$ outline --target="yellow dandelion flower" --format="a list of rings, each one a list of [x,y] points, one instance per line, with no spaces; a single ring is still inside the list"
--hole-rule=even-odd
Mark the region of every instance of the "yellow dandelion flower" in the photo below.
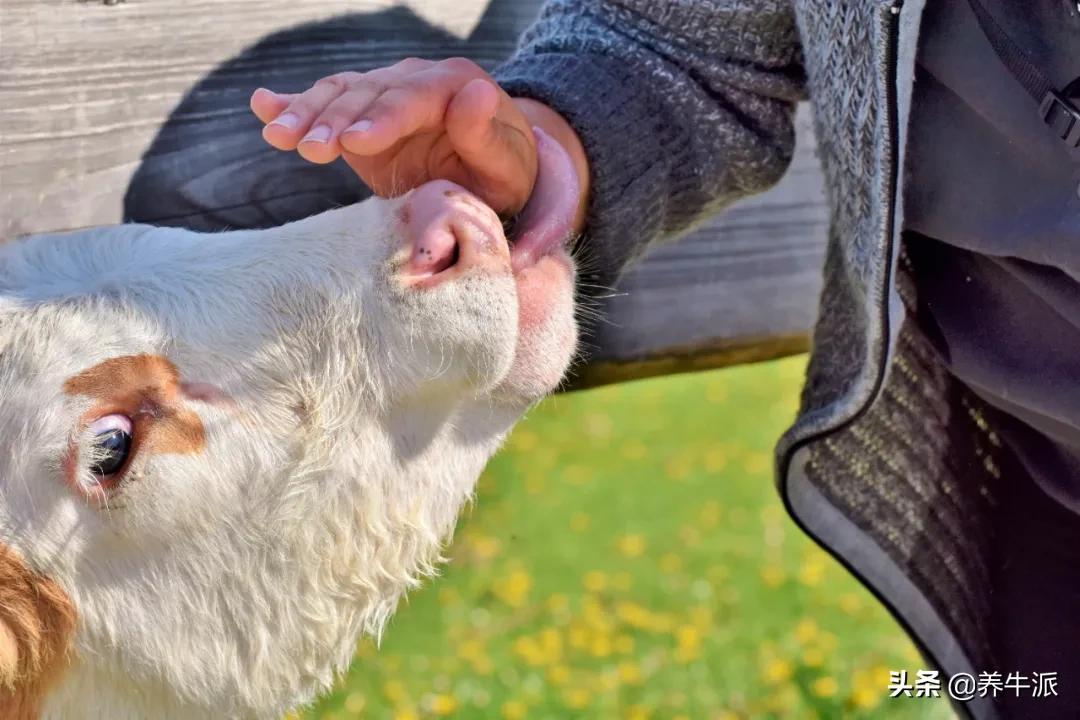
[[[625,624],[638,629],[645,629],[649,624],[651,614],[648,609],[636,603],[626,601],[616,604],[615,609],[616,617]]]
[[[510,700],[503,703],[501,707],[501,711],[502,715],[505,720],[524,720],[528,712],[528,708],[526,704],[519,700]]]
[[[485,650],[483,642],[475,638],[470,638],[462,642],[458,649],[458,655],[464,659],[475,657],[483,654]]]
[[[784,659],[779,658],[775,658],[766,663],[763,673],[763,677],[767,682],[775,684],[787,681],[792,677],[793,671],[791,663]]]
[[[760,573],[762,580],[767,586],[775,588],[784,582],[786,575],[782,567],[772,565],[768,565],[763,567]]]
[[[835,634],[825,631],[819,633],[817,641],[820,646],[824,651],[829,652],[835,649],[837,644],[837,639]],[[889,677],[886,671],[885,678]]]
[[[675,619],[670,615],[659,613],[651,613],[648,624],[645,629],[649,630],[656,633],[660,633],[669,632],[675,625]]]
[[[806,562],[801,565],[798,574],[798,578],[801,583],[808,586],[817,586],[821,584],[827,566],[821,561],[815,559]]]
[[[627,661],[618,664],[617,669],[617,673],[619,680],[623,683],[630,685],[640,684],[644,680],[644,676],[640,666],[636,663]]]
[[[866,710],[871,710],[875,708],[880,704],[882,695],[882,688],[877,688],[857,687],[853,689],[848,701],[856,708]]]
[[[500,553],[500,541],[494,537],[480,535],[473,538],[471,545],[473,554],[481,560],[490,560]]]
[[[550,668],[547,673],[548,680],[555,685],[563,685],[567,683],[571,676],[571,671],[565,666],[561,665],[557,665]]]
[[[802,663],[808,667],[815,668],[820,667],[824,664],[826,659],[825,655],[820,649],[814,648],[809,648],[802,653]]]
[[[681,570],[683,562],[681,557],[675,553],[665,553],[660,560],[660,568],[663,573],[668,574],[675,574]]]
[[[512,572],[494,587],[494,592],[504,603],[512,607],[519,607],[523,605],[532,587],[532,579],[528,573],[519,569]]]
[[[639,534],[628,534],[621,537],[618,541],[618,548],[620,553],[626,557],[631,558],[639,557],[645,552],[646,546],[646,542],[643,536]]]
[[[345,709],[352,714],[358,714],[362,712],[366,705],[366,699],[364,695],[358,692],[351,692],[346,697],[344,704]]]
[[[572,709],[580,710],[588,706],[591,700],[591,695],[588,690],[581,688],[575,688],[567,691],[563,693],[563,701],[566,706]]]
[[[881,665],[874,665],[868,670],[871,681],[875,683],[877,686],[886,685],[891,674],[891,668]]]
[[[609,612],[603,603],[601,603],[595,595],[589,594],[582,599],[582,617],[586,625],[591,629],[600,632],[610,632],[613,628],[613,623]]]
[[[411,708],[398,708],[394,714],[394,720],[419,720],[419,715]]]
[[[356,656],[362,658],[369,658],[375,656],[377,649],[374,640],[370,637],[365,637],[358,642],[356,650]]]
[[[566,594],[557,593],[549,596],[546,602],[546,606],[549,611],[556,614],[563,613],[569,609],[569,599]]]
[[[563,639],[557,630],[550,628],[546,628],[539,634],[539,646],[543,654],[543,658],[544,664],[551,664],[561,659],[563,651]]]
[[[580,650],[585,648],[589,641],[589,631],[584,625],[576,624],[569,628],[567,634],[568,642],[572,648]]]
[[[818,697],[827,698],[835,696],[838,690],[838,683],[832,676],[824,676],[815,680],[811,685],[812,693]]]
[[[748,474],[755,475],[763,474],[769,471],[772,465],[772,459],[770,455],[760,452],[753,452],[744,459],[743,466],[744,471]]]
[[[811,619],[803,619],[796,626],[794,632],[794,636],[799,643],[806,644],[815,638],[818,633],[818,628],[816,623]]]
[[[429,701],[429,706],[432,713],[438,716],[444,716],[449,715],[456,711],[458,707],[458,702],[456,698],[450,695],[444,694],[438,694],[431,697]]]
[[[702,635],[700,629],[694,625],[684,624],[677,628],[675,634],[677,643],[682,646],[693,646],[700,645],[702,640]]]
[[[716,716],[716,720],[739,720],[739,716],[735,713],[729,710],[723,710],[718,714]]]
[[[595,657],[602,658],[610,656],[613,651],[613,647],[611,638],[605,635],[597,635],[592,638],[589,648],[590,653]]]
[[[841,595],[838,603],[841,610],[845,613],[850,615],[855,613],[862,607],[862,601],[859,595],[853,592]]]
[[[690,621],[698,628],[704,630],[710,628],[713,623],[713,611],[711,607],[700,605],[691,608],[689,615]]]
[[[395,680],[387,680],[383,685],[383,694],[388,701],[393,704],[397,704],[404,700],[407,696],[407,690],[405,685],[401,681]]]
[[[583,584],[588,591],[596,593],[601,592],[607,587],[607,577],[604,572],[595,570],[587,573],[583,579]]]
[[[874,666],[867,669],[856,669],[852,676],[853,689],[849,699],[850,703],[854,706],[861,709],[873,709],[880,703],[889,679],[889,668],[882,666]]]
[[[511,648],[513,654],[531,666],[540,664],[537,660],[540,654],[540,650],[531,636],[523,636],[516,639]]]
[[[705,470],[709,473],[717,473],[723,470],[728,464],[729,460],[728,453],[721,447],[717,446],[709,449],[705,454],[703,463]]]
[[[685,455],[678,455],[668,460],[665,466],[665,476],[674,481],[681,481],[688,477],[691,473],[693,464],[691,458]]]
[[[672,653],[673,660],[681,664],[688,664],[693,662],[701,657],[701,652],[700,647],[677,646]]]
[[[626,720],[648,720],[651,716],[651,710],[646,706],[638,704],[640,705],[633,705],[627,709]]]

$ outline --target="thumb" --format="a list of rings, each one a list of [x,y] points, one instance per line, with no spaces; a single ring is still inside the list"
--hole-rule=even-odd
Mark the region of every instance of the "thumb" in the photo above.
[[[474,187],[469,188],[500,213],[513,215],[523,207],[531,194],[537,170],[536,148],[530,127],[524,116],[509,97],[490,80],[477,78],[469,82],[451,99],[445,114],[446,133]]]

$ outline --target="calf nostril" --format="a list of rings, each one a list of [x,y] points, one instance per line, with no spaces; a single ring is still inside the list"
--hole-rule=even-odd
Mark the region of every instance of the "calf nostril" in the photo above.
[[[409,268],[413,274],[420,276],[435,275],[454,266],[458,262],[460,254],[460,243],[452,227],[440,224],[434,227],[430,227],[416,239]]]

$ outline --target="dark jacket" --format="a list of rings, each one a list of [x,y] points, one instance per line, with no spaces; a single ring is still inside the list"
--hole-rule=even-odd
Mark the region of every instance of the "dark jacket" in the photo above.
[[[593,191],[585,235],[602,267],[620,269],[650,243],[675,236],[742,197],[767,188],[780,177],[793,155],[793,105],[808,95],[812,100],[831,216],[823,292],[799,417],[777,444],[777,480],[785,503],[799,525],[873,589],[945,675],[997,668],[987,617],[989,557],[999,542],[994,525],[1012,463],[993,430],[992,416],[946,372],[904,315],[913,298],[900,253],[903,218],[902,175],[918,33],[925,0],[717,0],[693,3],[658,0],[557,0],[548,4],[512,59],[494,74],[511,94],[536,98],[561,112],[580,134],[593,168]],[[963,708],[979,717],[996,716],[991,698],[975,698]]]

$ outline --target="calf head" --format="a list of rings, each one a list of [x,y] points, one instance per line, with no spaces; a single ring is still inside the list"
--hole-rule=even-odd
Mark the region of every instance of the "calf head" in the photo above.
[[[202,235],[175,229],[124,226],[22,240],[0,249],[0,716],[272,717],[310,699],[348,664],[361,634],[378,635],[402,594],[430,573],[484,465],[522,412],[559,382],[574,352],[573,265],[562,246],[572,209],[559,189],[574,180],[565,153],[541,134],[541,178],[520,246],[509,247],[497,216],[459,186],[437,180],[394,200],[374,199],[271,230]]]

